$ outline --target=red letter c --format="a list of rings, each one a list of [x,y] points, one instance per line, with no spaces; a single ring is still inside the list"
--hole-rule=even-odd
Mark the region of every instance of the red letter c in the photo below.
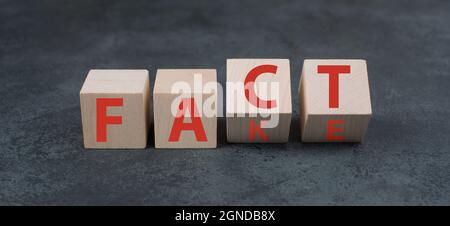
[[[275,108],[277,105],[276,100],[263,100],[258,97],[255,92],[254,87],[254,83],[256,79],[260,74],[267,73],[271,73],[276,76],[277,66],[275,65],[261,65],[252,69],[247,75],[244,82],[246,99],[253,105],[259,108],[267,108],[265,109]]]

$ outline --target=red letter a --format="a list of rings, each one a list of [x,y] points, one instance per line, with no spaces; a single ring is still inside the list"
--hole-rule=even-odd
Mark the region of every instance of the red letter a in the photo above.
[[[207,138],[205,133],[201,119],[198,114],[197,109],[194,98],[183,98],[180,103],[178,112],[173,124],[169,138],[169,142],[178,142],[180,137],[181,130],[190,130],[194,131],[197,141],[202,142],[206,142]],[[189,109],[191,117],[191,123],[184,123],[184,117],[186,109]]]

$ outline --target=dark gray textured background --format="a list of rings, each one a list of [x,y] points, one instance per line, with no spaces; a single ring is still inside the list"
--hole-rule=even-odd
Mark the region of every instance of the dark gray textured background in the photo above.
[[[180,1],[55,1],[32,1],[0,0],[0,205],[43,204],[135,204],[142,205],[192,204],[283,205],[329,204],[426,204],[450,204],[450,129],[448,119],[450,115],[449,87],[450,33],[450,1]],[[293,105],[294,111],[289,143],[276,145],[248,144],[226,144],[224,119],[220,119],[218,148],[210,150],[154,150],[152,140],[145,151],[84,151],[83,146],[79,104],[79,91],[89,68],[149,68],[152,85],[157,68],[217,68],[219,82],[225,83],[225,59],[233,57],[264,58],[289,58],[291,62]],[[362,58],[367,59],[372,101],[373,117],[364,144],[302,144],[299,139],[297,87],[302,63],[305,58]]]

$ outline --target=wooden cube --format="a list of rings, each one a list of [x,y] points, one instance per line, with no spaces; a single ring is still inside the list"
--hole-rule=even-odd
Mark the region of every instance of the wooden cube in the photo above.
[[[80,92],[80,99],[84,144],[85,148],[112,149],[142,149],[146,147],[148,134],[149,106],[149,79],[147,70],[90,70]]]
[[[290,72],[289,59],[227,59],[227,65],[226,106],[227,138],[228,142],[239,143],[284,143],[288,141],[289,137],[290,127],[292,113]]]
[[[217,144],[217,91],[218,89],[215,69],[159,69],[157,72],[153,96],[154,100],[154,114],[155,148],[215,148]]]
[[[343,60],[305,60],[303,66],[299,91],[301,122],[301,138],[303,142],[361,142],[363,138],[369,123],[372,114],[366,60]]]

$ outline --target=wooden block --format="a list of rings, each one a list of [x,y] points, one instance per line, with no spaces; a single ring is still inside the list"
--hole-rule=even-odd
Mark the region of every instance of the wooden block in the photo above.
[[[85,148],[112,149],[132,149],[145,148],[147,143],[149,112],[149,79],[147,70],[90,70],[80,92],[80,98],[84,144]]]
[[[217,81],[215,69],[159,69],[157,72],[153,96],[154,100],[154,114],[155,148],[215,148],[217,144]]]
[[[228,142],[241,143],[283,143],[288,141],[289,135],[292,112],[290,76],[290,68],[288,59],[227,59],[227,79],[226,108],[227,136]]]
[[[369,123],[372,114],[369,87],[366,60],[346,60],[305,60],[303,66],[299,91],[301,122],[301,138],[303,142],[361,142]]]

